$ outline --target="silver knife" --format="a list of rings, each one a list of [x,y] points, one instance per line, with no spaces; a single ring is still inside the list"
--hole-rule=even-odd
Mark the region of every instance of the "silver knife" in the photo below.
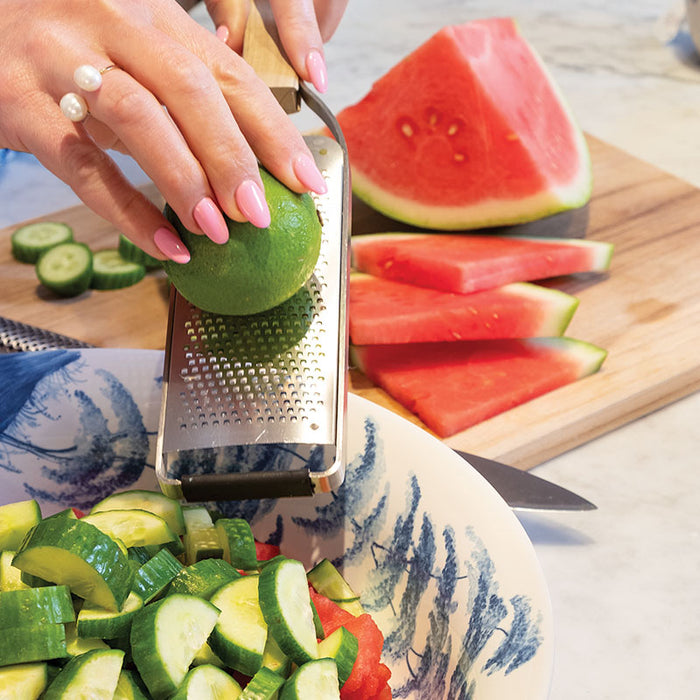
[[[554,510],[589,510],[597,508],[594,504],[564,488],[529,473],[487,458],[461,451],[454,450],[463,458],[489,482],[511,508]],[[0,352],[34,351],[61,348],[80,348],[95,347],[88,343],[11,319],[0,317]]]
[[[594,504],[582,497],[554,483],[503,463],[459,450],[454,450],[489,482],[511,508],[546,510],[593,510],[597,508]]]

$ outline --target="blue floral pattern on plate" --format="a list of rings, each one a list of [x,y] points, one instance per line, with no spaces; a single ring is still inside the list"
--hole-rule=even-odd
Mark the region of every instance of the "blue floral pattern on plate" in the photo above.
[[[260,540],[281,544],[284,551],[310,565],[324,555],[336,563],[361,594],[363,603],[385,634],[384,659],[392,671],[391,684],[394,698],[468,699],[547,698],[552,659],[552,625],[548,594],[534,552],[516,518],[490,487],[443,444],[393,414],[355,396],[349,396],[347,478],[337,492],[310,498],[216,503],[225,515],[248,518]],[[153,469],[156,428],[161,396],[162,352],[131,350],[58,350],[46,352],[0,355],[0,502],[37,498],[45,515],[70,505],[85,509],[115,490],[130,488],[158,488]]]

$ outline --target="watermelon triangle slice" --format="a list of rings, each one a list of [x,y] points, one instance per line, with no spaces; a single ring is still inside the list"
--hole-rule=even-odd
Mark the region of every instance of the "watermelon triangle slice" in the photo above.
[[[614,246],[609,243],[584,239],[567,239],[436,233],[380,233],[352,237],[352,263],[355,269],[381,277],[410,284],[464,294],[497,287],[513,282],[540,280],[557,276],[587,272],[603,272],[609,268]]]
[[[507,410],[597,371],[606,357],[606,351],[592,344],[566,337],[541,339],[474,341],[393,345],[353,346],[351,350],[352,361],[367,377],[420,419],[440,437],[446,438]]]
[[[443,28],[376,81],[365,98],[338,113],[338,120],[347,140],[354,193],[376,210],[396,220],[425,228],[455,230],[520,223],[584,205],[590,197],[592,182],[590,159],[586,141],[557,87],[538,55],[524,38],[511,18],[491,18]]]
[[[529,283],[515,283],[471,294],[454,294],[392,281],[361,273],[352,273],[349,286],[349,323],[351,343],[361,345],[558,336],[562,335],[579,303],[575,297],[558,290],[545,288]]]

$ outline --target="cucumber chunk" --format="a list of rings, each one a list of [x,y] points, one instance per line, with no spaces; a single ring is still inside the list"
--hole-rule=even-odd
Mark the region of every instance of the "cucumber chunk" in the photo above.
[[[359,648],[357,637],[349,631],[343,627],[339,627],[325,639],[319,643],[319,656],[322,657],[332,658],[336,663],[340,687],[342,687],[350,675],[356,660]]]
[[[93,255],[93,267],[90,285],[95,290],[111,290],[125,288],[133,285],[142,280],[145,275],[146,270],[144,266],[138,263],[125,259],[117,249],[106,249],[97,251]]]
[[[40,662],[8,666],[0,669],[0,697],[7,700],[37,700],[46,688],[48,681],[47,663]]]
[[[169,498],[160,492],[141,489],[131,489],[126,491],[115,493],[108,496],[92,506],[90,513],[117,510],[129,510],[136,509],[150,512],[162,517],[177,535],[185,534],[185,526],[182,506],[177,500]]]
[[[75,242],[66,242],[52,247],[41,254],[36,264],[36,273],[39,280],[43,285],[58,295],[67,297],[76,296],[83,293],[89,288],[92,276],[93,258],[91,250],[86,244]]]
[[[240,518],[220,518],[215,522],[215,527],[219,533],[219,537],[223,545],[223,558],[231,563],[235,568],[243,570],[255,570],[258,566],[254,535],[248,522]]]
[[[171,593],[185,593],[208,599],[219,589],[226,584],[242,576],[227,562],[222,559],[209,559],[201,560],[189,566],[183,568],[172,581],[169,591]]]
[[[65,223],[49,221],[42,221],[25,225],[15,230],[11,236],[11,247],[13,256],[20,262],[35,264],[42,253],[59,244],[73,241],[73,230]]]
[[[346,611],[357,617],[365,612],[359,597],[331,561],[327,559],[323,559],[307,573],[308,580],[316,591],[330,599]]]
[[[162,549],[140,566],[136,572],[132,589],[147,604],[164,592],[183,569],[182,565],[168,549]]]
[[[51,586],[37,588],[29,588],[11,591],[0,592],[0,630],[7,627],[30,626],[57,623],[71,622],[75,620],[75,613],[69,589],[64,585]]]
[[[38,501],[30,499],[0,506],[0,551],[7,550],[16,550],[20,545],[27,532],[42,519]]]
[[[297,669],[285,683],[279,696],[279,700],[339,700],[340,696],[336,663],[327,657],[308,662]]]
[[[106,610],[87,601],[82,606],[77,617],[77,633],[80,638],[114,639],[129,635],[133,618],[136,612],[142,608],[144,604],[142,599],[136,594],[131,592],[119,612]]]
[[[51,682],[43,696],[43,700],[74,700],[78,698],[89,698],[93,700],[112,700],[116,689],[124,658],[124,652],[116,649],[99,650],[95,649],[70,659],[66,665]]]
[[[50,624],[9,627],[3,628],[0,637],[0,666],[1,666],[63,658],[67,656],[65,627],[63,623],[48,623]]]
[[[239,696],[239,700],[273,700],[277,698],[279,689],[284,685],[285,679],[268,668],[262,667],[250,680],[243,691]]]
[[[31,530],[12,561],[13,565],[24,572],[57,584],[66,584],[74,594],[110,610],[119,610],[131,590],[133,572],[127,557],[117,542],[94,526],[80,519],[62,518],[48,518],[43,520]]]
[[[149,700],[146,694],[139,681],[137,674],[130,670],[122,668],[114,695],[113,700]]]
[[[240,685],[228,673],[214,665],[204,664],[189,670],[178,690],[171,700],[216,700],[224,698],[234,700],[240,697],[242,690]]]
[[[111,647],[102,639],[94,638],[82,638],[77,635],[77,624],[74,622],[65,624],[65,628],[66,650],[69,657],[78,656],[88,651],[95,649],[107,649]]]
[[[17,568],[12,565],[12,561],[16,552],[12,550],[5,550],[0,553],[0,591],[10,591],[15,590],[28,589],[29,585],[22,580],[22,572]]]
[[[93,525],[109,536],[122,542],[127,548],[131,547],[155,545],[162,545],[179,542],[179,537],[160,516],[145,510],[135,509],[128,510],[113,510],[91,513],[83,517],[82,521]]]
[[[241,673],[251,676],[261,668],[268,630],[259,605],[258,592],[258,575],[250,575],[241,577],[223,586],[209,600],[222,612],[209,640],[212,649],[225,663]]]
[[[174,594],[146,606],[136,613],[132,621],[130,640],[133,659],[140,674],[154,700],[162,700],[174,694],[182,682],[195,655],[209,637],[219,617],[219,610],[209,602],[194,596]]]
[[[220,531],[214,527],[207,527],[198,529],[190,532],[186,532],[183,538],[183,542],[185,550],[185,560],[186,564],[191,565],[201,560],[209,558],[222,559],[224,550],[220,535]]]
[[[301,562],[291,559],[280,559],[265,566],[260,573],[259,595],[262,614],[272,634],[282,650],[295,664],[300,665],[318,657],[318,647],[311,602],[305,568]]]

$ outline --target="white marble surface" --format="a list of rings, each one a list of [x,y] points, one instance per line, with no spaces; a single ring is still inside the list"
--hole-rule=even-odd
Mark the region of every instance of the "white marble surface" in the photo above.
[[[595,512],[550,514],[530,513],[519,516],[535,545],[550,586],[556,621],[556,662],[551,693],[552,700],[610,699],[683,700],[700,697],[697,668],[700,655],[700,620],[696,604],[700,566],[700,422],[700,394],[695,394],[536,468],[535,472],[581,493],[599,506]],[[344,21],[326,50],[331,84],[325,100],[336,110],[361,97],[377,77],[441,26],[484,16],[512,15],[546,61],[585,130],[700,187],[700,62],[684,30],[671,42],[664,21],[675,0],[510,0],[351,0]],[[0,225],[6,225],[76,203],[70,192],[24,157],[0,168]],[[132,179],[142,181],[143,175],[124,160]],[[300,116],[300,129],[308,125]]]

